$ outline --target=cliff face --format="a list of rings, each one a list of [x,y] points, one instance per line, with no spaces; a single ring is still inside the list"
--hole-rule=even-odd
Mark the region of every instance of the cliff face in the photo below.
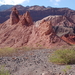
[[[68,44],[65,42],[55,34],[54,30],[53,30],[51,22],[49,21],[42,20],[42,23],[41,21],[38,27],[35,22],[35,24],[34,25],[32,19],[29,12],[26,12],[26,13],[22,15],[18,15],[18,18],[16,18],[13,20],[18,19],[18,21],[13,24],[10,23],[14,21],[11,20],[11,16],[10,14],[10,18],[5,22],[1,24],[0,25],[0,48],[3,47],[16,47],[27,46],[31,47],[29,46],[34,47],[42,47],[49,48],[53,46],[59,46],[67,44],[66,45]],[[13,10],[11,13],[12,15]],[[13,14],[12,17],[14,16]]]

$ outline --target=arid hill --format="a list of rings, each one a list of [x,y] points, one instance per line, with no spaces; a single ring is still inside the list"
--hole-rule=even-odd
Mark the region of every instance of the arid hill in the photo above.
[[[39,25],[38,27],[35,22],[34,24],[33,21],[31,17],[29,12],[24,13],[26,14],[20,15],[19,14],[19,13],[16,8],[14,8],[11,13],[10,16],[10,18],[6,21],[4,23],[0,24],[0,48],[3,47],[19,47],[23,46],[36,47],[42,47],[49,48],[53,46],[57,46],[68,45],[67,43],[62,40],[62,39],[57,36],[52,27],[52,25],[50,21],[47,21],[43,20]]]
[[[75,28],[75,24],[69,20],[66,16],[57,15],[53,16],[48,16],[44,18],[43,19],[36,22],[37,27],[43,20],[48,21],[50,21],[52,24],[54,30],[58,36],[61,36],[67,34],[72,34],[70,35],[74,34],[73,35],[75,34],[74,30],[75,32],[74,26]]]
[[[75,23],[71,22],[73,21],[69,19],[71,18],[67,18],[66,16],[58,15],[52,15],[48,16],[44,18],[43,19],[36,22],[37,23],[39,24],[42,20],[49,21],[51,21],[53,27],[54,26],[59,26],[70,27],[74,27],[75,25]]]
[[[56,35],[57,35],[65,41],[70,44],[75,44],[75,24],[70,20],[68,20],[70,19],[65,16],[57,15],[55,16],[50,16],[43,18],[43,19],[36,22],[36,25],[39,26],[43,20],[46,21],[50,21],[52,23],[53,29],[56,33]]]

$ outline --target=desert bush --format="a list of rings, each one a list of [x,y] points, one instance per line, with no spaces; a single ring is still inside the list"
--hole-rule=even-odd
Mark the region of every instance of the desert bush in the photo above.
[[[61,50],[57,50],[50,55],[49,60],[54,63],[59,64],[74,64],[75,62],[75,50],[65,49]]]

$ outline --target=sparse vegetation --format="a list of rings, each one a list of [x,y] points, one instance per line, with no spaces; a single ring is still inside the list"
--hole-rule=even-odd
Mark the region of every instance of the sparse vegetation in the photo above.
[[[10,75],[9,71],[5,70],[3,65],[2,67],[1,65],[0,70],[0,75]]]
[[[68,65],[64,67],[66,68],[63,69],[64,74],[68,74],[66,73],[72,68],[70,67],[72,66]]]
[[[13,48],[9,47],[3,48],[0,49],[0,57],[7,56],[19,55],[18,54],[19,52],[23,53],[23,52],[31,50],[35,49],[34,50],[38,49],[40,48],[36,48],[24,46],[23,47]]]
[[[5,56],[12,56],[14,54],[18,53],[19,50],[27,51],[33,49],[28,47],[23,47],[15,48],[7,47],[5,48],[1,48],[0,51],[0,57]]]
[[[0,57],[3,56],[7,56],[13,54],[16,50],[13,48],[8,47],[6,48],[1,48],[0,51]]]
[[[74,64],[75,62],[75,50],[67,49],[63,49],[61,50],[57,50],[53,53],[52,54],[49,58],[51,62],[58,64]]]

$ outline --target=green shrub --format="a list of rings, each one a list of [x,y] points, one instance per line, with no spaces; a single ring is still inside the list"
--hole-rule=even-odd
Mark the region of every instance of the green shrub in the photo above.
[[[52,54],[49,58],[51,62],[58,64],[74,64],[75,62],[75,51],[73,50],[67,49],[63,49],[65,50],[57,50],[53,53]]]

